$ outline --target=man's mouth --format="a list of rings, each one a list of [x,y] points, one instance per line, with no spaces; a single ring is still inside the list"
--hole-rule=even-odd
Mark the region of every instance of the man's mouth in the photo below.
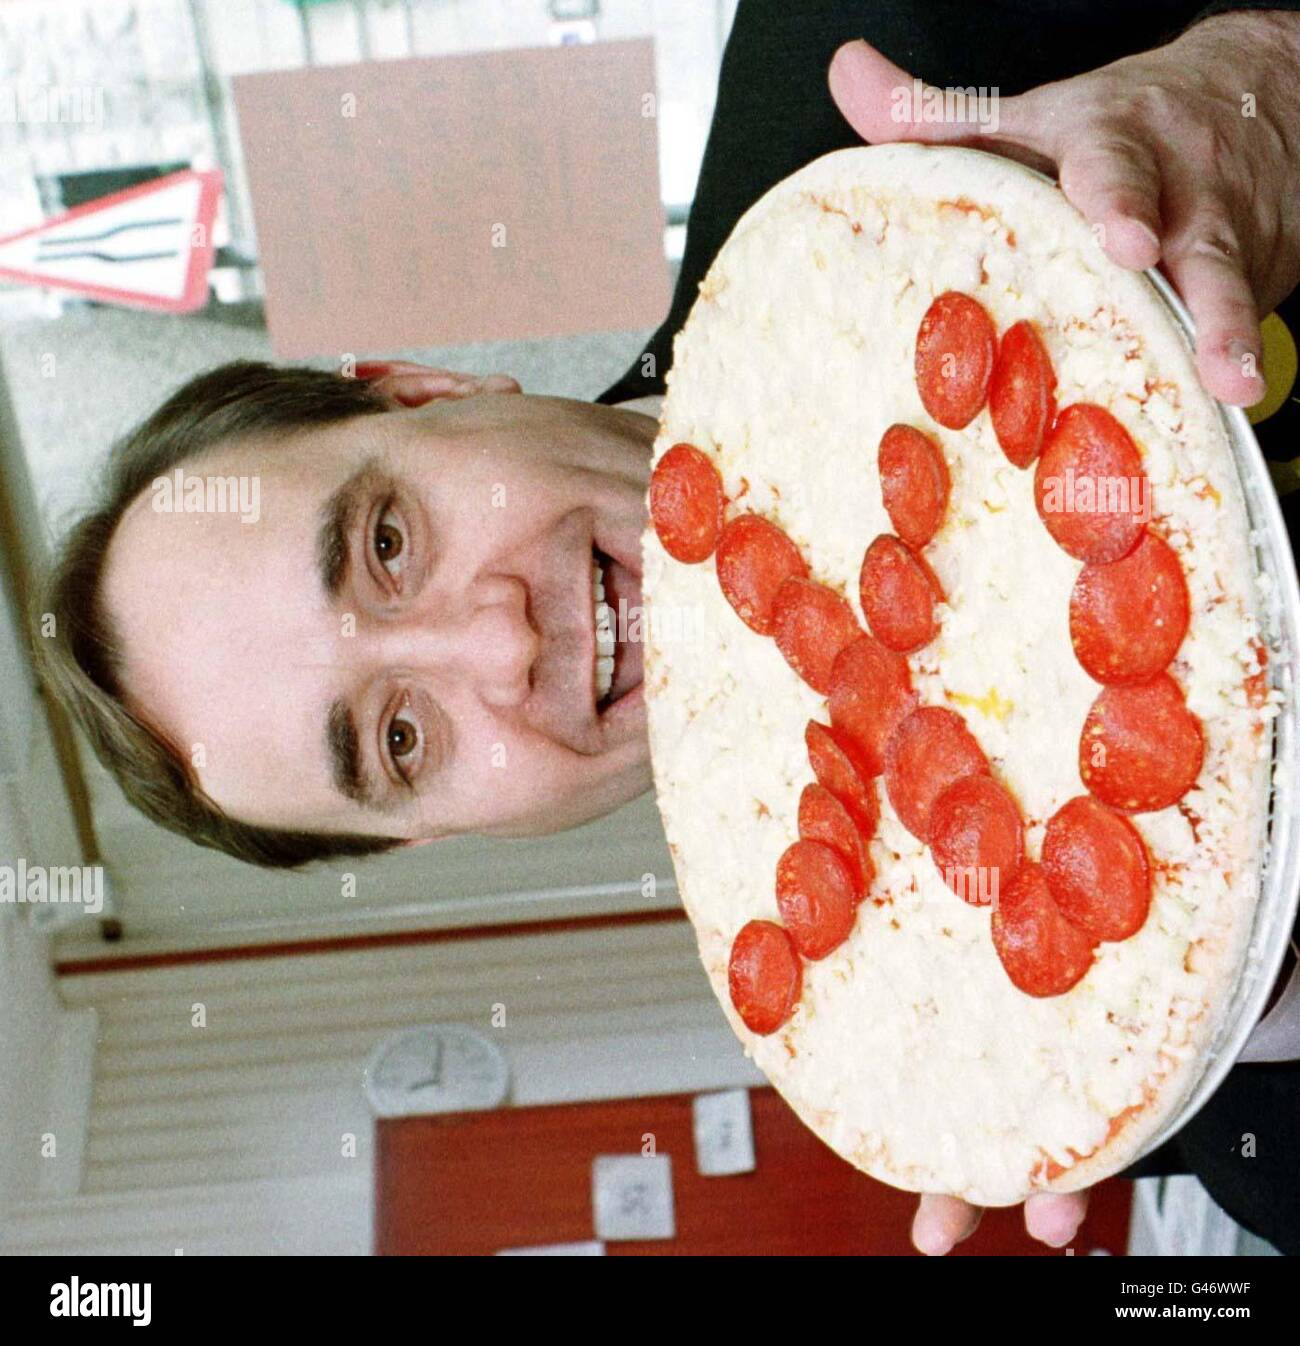
[[[594,635],[593,656],[593,688],[596,714],[603,714],[641,684],[643,667],[641,595],[639,576],[597,548],[592,548],[592,602]]]

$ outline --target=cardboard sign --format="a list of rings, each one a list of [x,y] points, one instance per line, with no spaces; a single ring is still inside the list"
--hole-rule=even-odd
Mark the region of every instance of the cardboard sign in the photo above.
[[[222,177],[219,172],[184,170],[87,203],[19,233],[0,238],[0,278],[71,291],[104,303],[176,313],[193,311],[206,303],[213,251],[212,226],[220,196]]]
[[[651,42],[639,40],[320,67],[246,75],[233,80],[265,285],[268,328],[277,353],[290,358],[654,326],[663,318],[670,301],[657,163],[657,119]]]

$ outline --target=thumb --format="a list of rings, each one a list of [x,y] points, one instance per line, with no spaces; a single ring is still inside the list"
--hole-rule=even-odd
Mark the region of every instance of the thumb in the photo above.
[[[946,1255],[957,1244],[973,1234],[982,1214],[982,1210],[956,1197],[934,1194],[922,1194],[919,1200],[912,1228],[912,1241],[917,1250],[928,1256]]]
[[[856,132],[871,144],[905,140],[943,141],[970,137],[972,127],[938,121],[924,121],[919,118],[913,91],[926,87],[863,40],[855,40],[840,47],[832,59],[829,69],[829,87],[838,108]]]
[[[962,98],[945,97],[945,90],[925,84],[892,62],[862,39],[842,45],[831,60],[828,77],[831,94],[842,115],[866,142],[875,144],[902,141],[934,143],[971,143],[1042,169],[1052,167],[1045,148],[1036,144],[1018,125],[1020,98],[1002,98],[996,90],[956,91]]]

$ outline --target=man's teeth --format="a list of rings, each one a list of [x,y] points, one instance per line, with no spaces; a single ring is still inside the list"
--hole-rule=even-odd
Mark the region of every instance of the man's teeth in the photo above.
[[[592,567],[593,587],[593,605],[595,636],[595,692],[597,701],[602,700],[611,690],[613,679],[615,644],[614,625],[614,614],[605,600],[603,573],[598,561],[593,557]]]

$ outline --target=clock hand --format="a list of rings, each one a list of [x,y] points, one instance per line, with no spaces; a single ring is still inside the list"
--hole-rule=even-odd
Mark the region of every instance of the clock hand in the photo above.
[[[441,1084],[441,1080],[444,1045],[441,1038],[436,1038],[435,1043],[435,1051],[432,1066],[432,1074],[430,1078],[410,1085],[407,1092],[411,1092],[428,1087],[436,1087]]]

